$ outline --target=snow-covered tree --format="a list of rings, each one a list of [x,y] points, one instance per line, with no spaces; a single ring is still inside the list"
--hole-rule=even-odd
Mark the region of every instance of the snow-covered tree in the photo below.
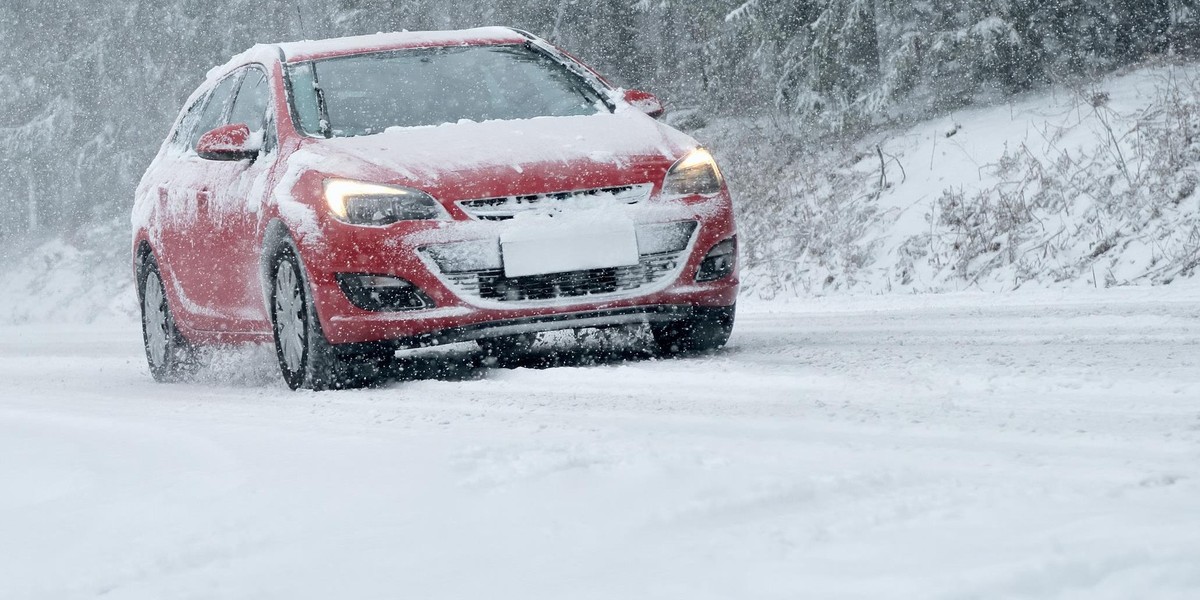
[[[657,92],[673,107],[699,107],[710,113],[780,113],[799,116],[826,127],[860,126],[901,116],[918,116],[1075,77],[1092,75],[1157,54],[1200,55],[1200,0],[721,0],[455,0],[129,0],[121,3],[80,0],[5,0],[0,7],[0,135],[0,182],[6,191],[0,216],[0,236],[45,228],[68,231],[99,218],[110,218],[127,210],[135,183],[185,98],[208,69],[256,42],[369,33],[383,30],[449,28],[505,23],[543,35],[603,70],[619,84]]]

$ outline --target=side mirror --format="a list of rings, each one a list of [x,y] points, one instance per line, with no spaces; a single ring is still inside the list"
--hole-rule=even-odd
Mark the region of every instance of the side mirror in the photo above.
[[[261,139],[254,139],[247,125],[243,124],[231,124],[219,127],[204,134],[200,137],[196,145],[196,151],[199,156],[205,159],[219,161],[236,161],[256,158],[261,148]]]
[[[656,119],[665,113],[665,109],[661,102],[651,93],[639,90],[625,90],[623,94],[624,101],[651,117]]]

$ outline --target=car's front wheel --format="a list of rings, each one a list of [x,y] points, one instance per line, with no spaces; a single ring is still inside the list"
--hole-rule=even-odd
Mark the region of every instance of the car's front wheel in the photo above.
[[[336,347],[328,342],[321,330],[314,305],[304,280],[301,262],[292,248],[286,247],[278,252],[273,262],[270,303],[275,351],[283,378],[291,389],[307,388],[316,390],[337,389],[367,384],[382,372],[381,365],[388,355],[342,356]]]
[[[153,257],[147,257],[139,271],[139,284],[144,347],[151,376],[158,382],[177,382],[193,375],[199,364],[196,348],[191,345],[178,330],[168,302],[160,272]]]
[[[658,324],[651,324],[651,332],[660,351],[665,354],[673,354],[695,352],[707,352],[719,349],[726,344],[732,332],[736,306],[710,308],[704,307],[696,307],[686,319]]]

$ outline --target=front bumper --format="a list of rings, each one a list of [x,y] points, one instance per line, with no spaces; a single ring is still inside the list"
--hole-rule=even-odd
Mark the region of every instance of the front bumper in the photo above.
[[[565,329],[594,327],[598,328],[640,324],[672,322],[694,318],[712,309],[707,307],[686,305],[648,305],[624,308],[530,316],[500,320],[491,320],[454,326],[416,335],[338,344],[340,351],[350,354],[377,350],[381,348],[400,349],[418,348],[509,335],[550,331]]]
[[[695,232],[677,258],[678,264],[658,281],[631,290],[580,296],[506,302],[479,294],[477,288],[464,287],[460,278],[450,277],[439,269],[426,250],[432,245],[494,240],[504,223],[475,221],[431,222],[401,222],[388,227],[364,228],[328,221],[320,238],[304,240],[300,247],[324,335],[333,345],[386,345],[399,348],[423,346],[525,332],[620,325],[686,318],[692,307],[728,307],[736,302],[738,283],[737,272],[719,281],[697,282],[694,278],[707,251],[719,242],[734,235],[733,217],[726,194],[705,201],[680,204],[667,211],[660,207],[631,215],[641,226],[689,220],[697,222]],[[353,305],[337,282],[338,273],[367,273],[400,277],[414,284],[434,303],[434,308],[394,312],[372,312]]]

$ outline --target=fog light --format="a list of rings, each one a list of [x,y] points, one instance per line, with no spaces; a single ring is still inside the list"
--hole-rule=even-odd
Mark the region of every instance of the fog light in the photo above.
[[[725,278],[733,272],[736,260],[737,247],[736,242],[736,237],[722,241],[715,245],[704,258],[697,273],[696,280],[700,282],[713,281]]]
[[[336,278],[341,288],[352,304],[361,309],[377,312],[391,312],[431,308],[435,305],[432,300],[409,281],[393,276],[363,274],[339,273]]]

